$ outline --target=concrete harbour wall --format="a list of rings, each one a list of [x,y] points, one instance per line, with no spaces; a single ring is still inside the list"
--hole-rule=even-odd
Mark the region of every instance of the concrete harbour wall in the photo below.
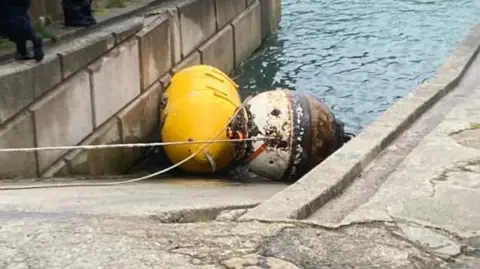
[[[143,18],[131,18],[76,38],[69,42],[52,48],[42,63],[10,63],[0,67],[0,148],[14,148],[144,142],[158,126],[159,102],[162,92],[167,86],[171,75],[184,67],[202,63],[215,66],[230,74],[237,65],[247,58],[278,25],[280,18],[280,0],[175,0],[160,5]],[[70,174],[87,174],[94,175],[123,173],[139,155],[139,150],[125,149],[89,150],[0,153],[0,178],[64,176]]]

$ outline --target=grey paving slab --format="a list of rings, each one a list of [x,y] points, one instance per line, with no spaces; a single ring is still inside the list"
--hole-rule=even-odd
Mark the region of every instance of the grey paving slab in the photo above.
[[[209,213],[208,209],[222,209],[250,207],[259,203],[285,187],[285,185],[265,182],[240,183],[226,180],[213,180],[197,178],[180,179],[171,179],[151,180],[132,184],[103,187],[83,187],[0,191],[0,218],[14,217],[19,214],[41,214],[52,213],[62,215],[87,214],[119,216],[163,216],[177,212],[198,212],[198,218],[203,214],[215,214],[215,210]],[[27,183],[10,183],[11,186],[20,186]],[[75,184],[83,182],[76,180]],[[82,181],[87,183],[93,181]],[[1,185],[6,186],[7,182]]]

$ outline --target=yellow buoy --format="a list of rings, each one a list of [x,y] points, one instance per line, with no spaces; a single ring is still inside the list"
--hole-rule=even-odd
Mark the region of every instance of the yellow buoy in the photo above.
[[[163,101],[163,108],[161,112],[161,138],[163,142],[190,141],[208,140],[213,138],[225,127],[237,108],[242,102],[237,90],[238,86],[224,73],[215,67],[204,65],[196,65],[182,70],[173,76],[169,85],[164,94]],[[185,171],[201,173],[215,171],[226,167],[233,159],[231,145],[226,142],[211,144],[200,153],[180,167]],[[172,163],[179,163],[206,144],[165,145],[165,153]],[[220,140],[227,139],[225,131],[215,139]]]

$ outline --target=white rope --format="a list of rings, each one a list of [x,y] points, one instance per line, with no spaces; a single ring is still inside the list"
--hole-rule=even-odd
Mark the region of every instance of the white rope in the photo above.
[[[0,148],[0,153],[5,152],[27,152],[44,151],[67,150],[83,149],[87,150],[91,150],[113,148],[130,148],[143,147],[166,146],[176,145],[197,144],[209,144],[231,142],[258,141],[263,141],[271,138],[262,137],[260,138],[231,139],[210,140],[188,141],[163,142],[141,143],[112,144],[104,145],[89,145],[67,146],[35,147],[37,148]]]
[[[250,100],[251,96],[243,102],[235,112],[226,125],[222,130],[220,130],[216,136],[208,142],[205,142],[205,145],[199,148],[199,149],[183,160],[171,166],[157,172],[141,177],[123,181],[112,182],[90,183],[78,183],[56,184],[44,184],[34,185],[14,186],[10,186],[0,187],[0,191],[13,190],[39,189],[44,188],[55,188],[78,187],[91,187],[112,186],[133,183],[145,180],[165,173],[176,168],[189,161],[215,141],[219,141],[214,139],[218,138],[226,129],[227,129],[229,125],[238,114],[242,110],[243,110],[246,103]]]

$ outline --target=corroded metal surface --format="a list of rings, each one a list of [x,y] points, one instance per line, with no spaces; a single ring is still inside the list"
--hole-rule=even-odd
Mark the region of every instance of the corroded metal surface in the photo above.
[[[241,133],[235,137],[242,136],[250,138],[258,138],[265,137],[274,138],[264,141],[251,141],[235,144],[235,158],[242,161],[255,173],[273,180],[294,181],[306,173],[313,167],[318,164],[343,145],[346,140],[343,130],[343,123],[337,120],[324,103],[313,95],[281,89],[276,89],[256,95],[248,101],[246,107],[247,118],[236,119],[230,127],[229,133]]]
[[[249,121],[251,125],[248,131],[248,136],[252,138],[257,138],[266,136],[276,138],[275,140],[257,141],[252,141],[253,151],[246,156],[246,161],[249,168],[257,174],[273,179],[280,179],[288,168],[292,154],[293,147],[293,133],[292,108],[285,92],[281,91],[270,91],[258,95],[251,100],[247,106],[250,116]]]

